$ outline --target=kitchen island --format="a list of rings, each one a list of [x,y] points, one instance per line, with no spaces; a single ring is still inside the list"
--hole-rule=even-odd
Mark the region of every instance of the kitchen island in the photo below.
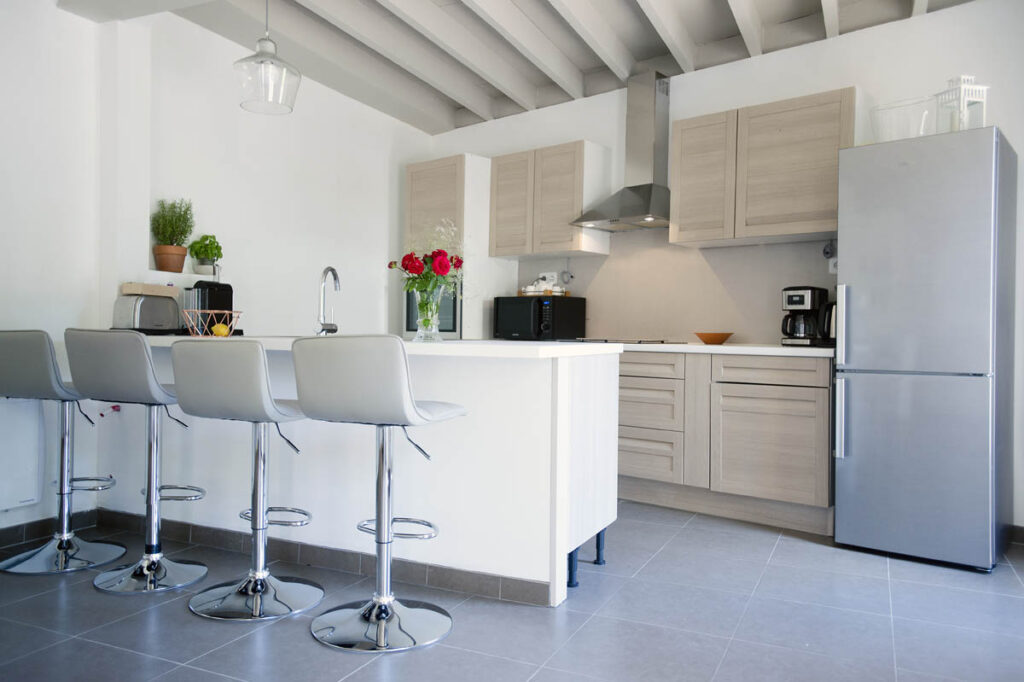
[[[557,606],[566,596],[567,554],[616,519],[619,344],[480,341],[448,341],[434,344],[406,344],[415,398],[460,403],[468,409],[467,417],[409,430],[411,435],[434,457],[428,462],[401,438],[396,438],[395,515],[429,519],[441,529],[437,539],[397,541],[394,548],[396,579],[464,589],[521,601]],[[281,427],[302,452],[296,456],[275,434],[271,440],[269,503],[311,510],[314,521],[304,528],[271,527],[270,537],[365,555],[374,554],[373,537],[356,531],[356,523],[374,514],[374,427],[301,420]],[[243,423],[185,417],[187,430],[165,419],[163,434],[163,481],[204,486],[207,498],[191,504],[164,504],[164,519],[247,533],[248,524],[237,516],[250,498],[250,427]],[[98,470],[115,472],[123,484],[100,495],[99,506],[138,515],[143,509],[137,490],[144,476],[145,442],[142,407],[128,406],[100,424]],[[294,372],[290,352],[293,337],[263,337],[275,397],[295,398]],[[160,380],[173,381],[169,350],[176,337],[150,337],[154,360]],[[211,339],[209,343],[229,343],[233,340]]]

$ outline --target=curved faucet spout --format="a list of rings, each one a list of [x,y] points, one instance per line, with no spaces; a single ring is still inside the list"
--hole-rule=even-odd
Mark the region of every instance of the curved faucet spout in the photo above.
[[[333,287],[335,291],[341,291],[339,276],[335,268],[331,266],[326,266],[322,273],[320,287],[320,296],[318,320],[319,327],[316,333],[319,336],[338,332],[338,325],[333,322],[333,310],[332,308],[331,323],[326,320],[326,287],[329,275],[333,280]]]

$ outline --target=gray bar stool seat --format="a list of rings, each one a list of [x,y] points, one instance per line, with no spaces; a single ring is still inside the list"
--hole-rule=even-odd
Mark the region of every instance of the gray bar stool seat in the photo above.
[[[0,396],[7,398],[55,401],[60,403],[60,452],[58,502],[58,529],[51,540],[42,546],[0,562],[0,570],[23,574],[42,574],[71,572],[90,568],[112,562],[121,557],[126,551],[122,545],[103,542],[89,542],[76,537],[71,527],[73,491],[97,491],[109,489],[115,485],[114,477],[73,477],[74,413],[76,404],[82,397],[71,384],[62,381],[50,336],[45,331],[25,330],[21,331],[0,331]]]
[[[252,564],[246,577],[210,587],[192,598],[188,607],[198,615],[215,619],[239,621],[270,620],[298,613],[316,606],[323,599],[324,591],[320,585],[300,578],[272,576],[266,562],[267,530],[269,525],[304,526],[312,520],[310,513],[295,507],[268,507],[267,459],[269,452],[269,426],[304,418],[295,400],[277,400],[272,396],[265,350],[258,341],[232,339],[228,340],[190,340],[174,342],[171,350],[179,405],[185,413],[199,417],[250,422],[252,426],[253,462],[251,507],[240,513],[241,518],[250,521],[252,536]],[[290,514],[291,518],[269,518],[269,512]]]
[[[147,413],[147,478],[144,492],[146,499],[146,536],[143,556],[136,562],[101,573],[94,580],[95,587],[105,592],[131,594],[160,592],[190,585],[204,578],[208,569],[200,563],[181,560],[173,561],[163,556],[160,538],[160,501],[195,501],[205,496],[205,491],[195,486],[177,485],[161,485],[161,419],[160,410],[176,403],[173,384],[160,384],[156,375],[149,346],[143,334],[127,330],[102,330],[66,329],[65,340],[74,385],[85,396],[98,401],[145,405]],[[184,494],[169,494],[172,490]]]
[[[395,335],[306,338],[296,340],[292,346],[300,407],[307,417],[323,421],[374,425],[376,429],[376,455],[377,465],[375,518],[358,524],[357,529],[374,535],[376,544],[376,588],[371,598],[347,603],[321,614],[310,624],[313,637],[327,645],[355,652],[394,652],[430,645],[446,637],[452,629],[452,618],[442,607],[418,600],[398,600],[392,592],[391,579],[392,542],[394,538],[429,539],[437,536],[437,527],[428,521],[392,515],[393,438],[395,429],[429,424],[464,415],[466,411],[462,406],[450,403],[414,400],[410,383],[407,355],[402,340]],[[393,529],[397,522],[426,528],[426,532],[398,532]],[[425,451],[410,440],[419,452],[429,459]]]

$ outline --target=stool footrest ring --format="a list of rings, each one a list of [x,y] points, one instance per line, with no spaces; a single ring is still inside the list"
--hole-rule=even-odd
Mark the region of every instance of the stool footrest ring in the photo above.
[[[268,517],[270,513],[282,513],[295,514],[304,518],[294,520],[274,519],[268,518],[267,522],[270,525],[296,527],[306,526],[311,522],[312,518],[311,512],[299,508],[275,506],[267,506]],[[245,509],[239,513],[239,517],[247,521],[252,521],[252,515],[251,509]]]
[[[102,491],[110,489],[116,485],[116,480],[112,474],[107,476],[87,477],[74,477],[71,481],[71,491]],[[98,484],[90,486],[81,486],[75,485],[80,482],[92,482]]]
[[[396,523],[405,523],[417,525],[430,529],[426,532],[422,533],[414,533],[393,531],[394,537],[402,539],[419,539],[423,540],[435,538],[438,534],[438,529],[436,525],[428,521],[409,517],[393,517],[392,522],[392,529]],[[362,532],[370,534],[376,534],[376,519],[368,519],[357,524],[357,529]]]
[[[206,495],[206,490],[198,486],[175,484],[159,485],[160,496],[159,497],[160,501],[197,501],[203,499]],[[177,495],[164,495],[164,490],[175,491],[187,491],[193,494]],[[141,495],[146,495],[146,490],[144,489],[140,490]]]

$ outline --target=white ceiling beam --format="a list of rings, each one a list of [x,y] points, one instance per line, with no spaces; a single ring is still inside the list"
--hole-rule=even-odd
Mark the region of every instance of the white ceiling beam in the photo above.
[[[826,38],[833,38],[839,36],[839,13],[838,0],[822,0],[822,10],[826,34]]]
[[[381,112],[431,134],[452,130],[455,125],[455,108],[446,97],[402,69],[388,62],[360,43],[304,9],[284,0],[270,0],[270,35],[278,44],[280,55],[298,68],[303,75]],[[260,0],[217,0],[175,11],[178,15],[241,45],[240,57],[253,50],[256,42],[264,33],[264,2]],[[302,107],[303,95],[301,86],[297,106]],[[230,70],[230,63],[218,67]]]
[[[926,13],[928,9],[928,0],[913,0],[911,16],[915,16],[922,15]]]
[[[506,95],[524,109],[531,110],[536,108],[536,89],[530,81],[512,66],[504,61],[483,42],[471,34],[440,7],[430,0],[378,0],[378,2],[474,72]]]
[[[685,21],[680,10],[679,3],[675,0],[638,0],[638,4],[680,67],[685,72],[690,72],[696,68],[697,56],[697,46],[686,28]]]
[[[462,0],[465,4],[519,51],[527,59],[574,99],[584,98],[584,80],[582,71],[526,16],[512,0]]]
[[[626,81],[632,73],[635,63],[633,56],[619,38],[613,27],[606,22],[597,9],[587,0],[548,0],[554,8],[620,80]]]
[[[117,20],[126,20],[163,12],[174,11],[206,2],[210,0],[58,0],[57,7],[96,22],[105,22]]]
[[[744,42],[751,57],[763,54],[763,35],[764,27],[756,8],[753,0],[728,0],[729,5]]]
[[[486,121],[493,118],[491,97],[463,67],[435,49],[418,33],[390,14],[388,20],[382,21],[380,14],[383,10],[374,11],[360,0],[296,0],[302,5],[370,48],[417,77]]]

